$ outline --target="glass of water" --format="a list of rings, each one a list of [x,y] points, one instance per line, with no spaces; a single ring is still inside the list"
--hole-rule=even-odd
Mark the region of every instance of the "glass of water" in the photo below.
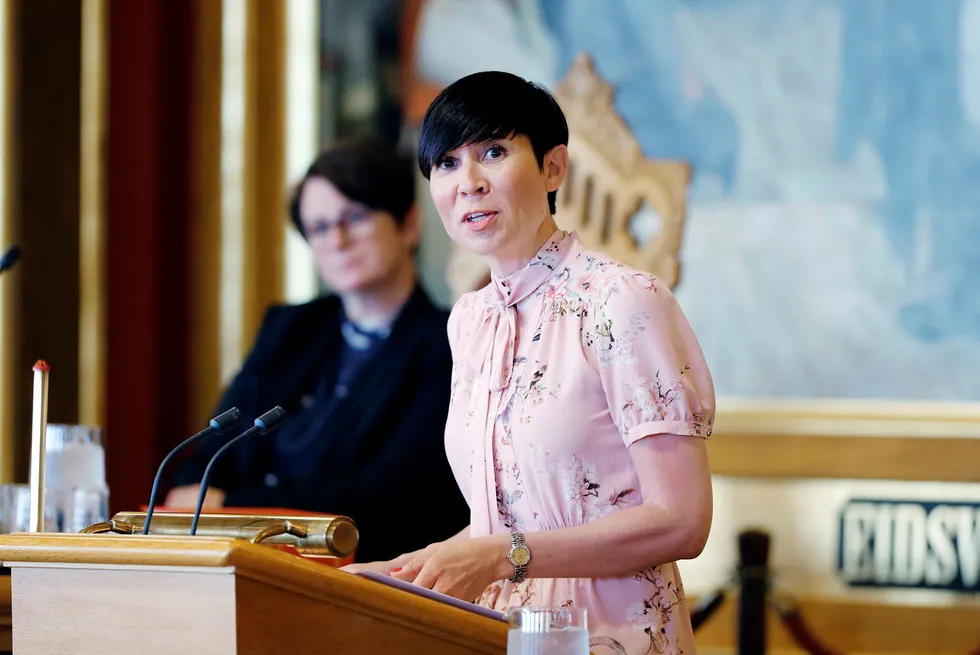
[[[21,532],[27,532],[31,531],[30,515],[31,497],[30,486],[26,484],[1,484],[0,489],[0,532],[5,534]],[[51,490],[47,489],[45,493],[45,503],[44,532],[59,532],[57,522],[57,506]]]
[[[619,655],[628,655],[622,645],[610,638],[600,637],[590,639],[588,630],[586,609],[573,607],[561,608],[532,607],[511,608],[506,614],[509,623],[507,655],[589,655],[592,648],[599,646],[607,647]]]
[[[108,491],[105,479],[105,461],[101,428],[92,426],[48,423],[46,435],[46,483],[56,507],[57,524],[56,531],[76,533],[89,525],[107,520],[104,516],[107,512]]]
[[[108,521],[108,495],[103,488],[92,488],[76,487],[69,496],[69,501],[65,514],[65,532],[77,533],[94,524]]]

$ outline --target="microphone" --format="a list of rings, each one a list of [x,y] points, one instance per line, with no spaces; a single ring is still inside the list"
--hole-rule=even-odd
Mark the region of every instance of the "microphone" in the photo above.
[[[148,534],[163,472],[170,460],[189,445],[211,434],[222,434],[237,426],[241,421],[241,412],[236,406],[211,419],[208,427],[179,444],[164,458],[159,467],[153,482],[148,509],[142,533],[146,535]]]
[[[13,268],[20,258],[22,253],[21,248],[16,244],[9,247],[0,258],[0,273],[2,273]]]
[[[275,430],[285,421],[286,413],[279,405],[255,419],[253,426],[230,440],[215,453],[206,467],[202,477],[198,499],[190,530],[190,535],[195,536],[208,486],[208,481],[212,468],[221,455],[237,442],[258,432],[264,435]]]

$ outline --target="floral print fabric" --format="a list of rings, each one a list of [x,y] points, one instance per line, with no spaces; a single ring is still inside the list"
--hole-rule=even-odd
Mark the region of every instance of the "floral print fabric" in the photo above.
[[[460,488],[470,503],[472,537],[502,532],[550,530],[586,524],[642,502],[639,482],[628,449],[637,440],[666,433],[708,438],[715,413],[713,387],[701,350],[671,291],[656,278],[583,248],[576,235],[557,231],[523,270],[460,298],[453,310],[448,327],[454,362],[450,413],[446,433],[446,450]],[[517,585],[505,581],[492,584],[477,602],[499,610],[515,605],[582,606],[588,608],[591,634],[617,638],[631,654],[694,652],[693,637],[678,568],[672,562],[617,579],[529,579]]]

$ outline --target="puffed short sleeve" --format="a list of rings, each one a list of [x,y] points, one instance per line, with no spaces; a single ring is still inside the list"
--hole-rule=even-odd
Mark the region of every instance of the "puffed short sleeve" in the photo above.
[[[598,372],[612,418],[627,446],[647,436],[663,434],[677,434],[707,438],[711,433],[714,417],[715,403],[712,379],[696,337],[670,289],[652,275],[629,271],[610,278],[597,295],[583,326],[583,343]]]

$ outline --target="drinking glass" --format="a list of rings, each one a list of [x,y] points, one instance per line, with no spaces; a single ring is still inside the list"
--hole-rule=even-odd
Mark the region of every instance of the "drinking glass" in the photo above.
[[[86,526],[108,519],[100,518],[84,524],[90,517],[102,517],[107,511],[102,511],[100,503],[107,504],[108,492],[105,481],[105,457],[102,442],[102,430],[98,427],[48,423],[46,433],[46,486],[55,505],[56,523],[55,532],[77,532]]]
[[[626,649],[614,639],[603,637],[597,637],[590,640],[587,623],[587,609],[574,607],[560,608],[534,607],[511,608],[505,613],[509,624],[507,655],[590,655],[590,649],[601,646],[608,648],[620,655],[626,655]]]
[[[49,487],[70,491],[77,487],[97,487],[105,484],[105,458],[102,440],[102,432],[99,427],[62,424],[48,424],[46,432],[46,481]]]
[[[76,487],[68,496],[68,504],[65,510],[63,532],[77,533],[94,524],[108,521],[108,493],[102,488]]]
[[[30,507],[31,503],[30,486],[26,484],[1,484],[0,489],[0,532],[5,534],[30,531]],[[45,496],[44,532],[59,532],[57,522],[57,507],[53,496],[48,489]]]

